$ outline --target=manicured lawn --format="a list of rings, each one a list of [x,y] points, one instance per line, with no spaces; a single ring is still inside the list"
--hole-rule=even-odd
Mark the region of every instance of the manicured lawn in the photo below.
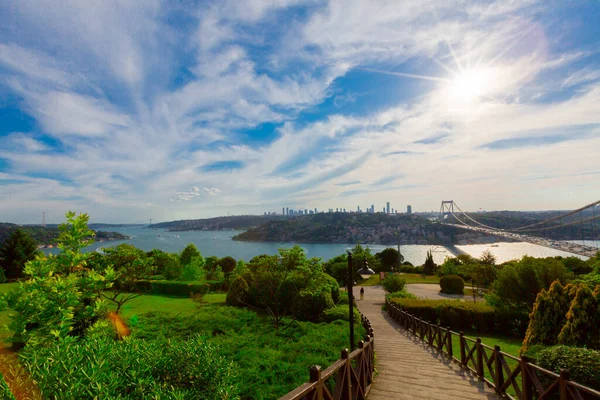
[[[407,284],[418,283],[435,284],[439,284],[439,277],[435,275],[432,276],[416,274],[405,273],[401,273],[401,276],[405,279]],[[380,285],[379,275],[375,274],[366,280],[358,284],[358,286],[371,286]]]
[[[189,298],[173,297],[161,295],[143,295],[128,302],[121,308],[120,313],[126,318],[154,311],[159,311],[174,315],[190,315],[198,311],[195,303]],[[210,293],[204,296],[204,300],[211,304],[225,304],[226,293]]]

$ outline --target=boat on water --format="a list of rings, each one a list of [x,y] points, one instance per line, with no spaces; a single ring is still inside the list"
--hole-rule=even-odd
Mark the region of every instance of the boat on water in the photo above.
[[[497,244],[494,244],[490,245],[490,247],[499,247],[499,245]]]

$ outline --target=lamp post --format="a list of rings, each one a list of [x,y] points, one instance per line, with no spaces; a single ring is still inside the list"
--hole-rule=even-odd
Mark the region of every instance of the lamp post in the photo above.
[[[350,340],[350,345],[351,351],[355,349],[354,338],[354,321],[353,306],[354,302],[353,291],[353,263],[352,254],[348,251],[348,287],[349,309]],[[367,261],[365,256],[363,263],[363,267],[356,272],[365,279],[376,273],[368,267]]]

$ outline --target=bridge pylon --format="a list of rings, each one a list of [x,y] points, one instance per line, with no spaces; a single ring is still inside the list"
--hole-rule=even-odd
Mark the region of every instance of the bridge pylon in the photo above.
[[[443,222],[446,218],[446,217],[450,216],[454,214],[454,202],[455,201],[452,200],[448,201],[442,201],[441,204],[440,211],[438,217],[438,221]]]

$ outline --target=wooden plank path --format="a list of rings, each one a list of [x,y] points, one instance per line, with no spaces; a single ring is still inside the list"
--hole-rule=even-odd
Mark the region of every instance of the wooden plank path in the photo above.
[[[477,400],[482,399],[501,399],[498,395],[475,375],[462,369],[458,365],[418,338],[403,329],[383,312],[381,308],[385,301],[384,292],[381,286],[365,287],[364,301],[359,300],[359,287],[354,287],[358,308],[370,321],[374,330],[377,374],[367,400],[422,399],[438,400],[459,399]]]

